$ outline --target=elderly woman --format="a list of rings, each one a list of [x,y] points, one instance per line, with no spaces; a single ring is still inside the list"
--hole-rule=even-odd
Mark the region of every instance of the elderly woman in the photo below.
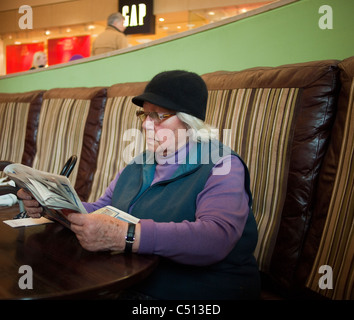
[[[133,98],[133,103],[143,108],[136,114],[141,119],[146,134],[147,150],[124,168],[111,183],[103,196],[94,203],[83,203],[89,213],[107,205],[112,205],[139,218],[139,224],[133,225],[103,214],[69,214],[71,227],[83,247],[90,251],[107,250],[145,254],[153,254],[161,256],[160,264],[150,277],[132,289],[140,295],[157,299],[255,299],[259,297],[260,285],[258,269],[253,253],[257,243],[257,228],[251,207],[252,197],[249,187],[249,175],[247,167],[237,154],[215,139],[215,131],[204,123],[208,94],[206,86],[201,77],[194,73],[175,70],[160,73],[151,80],[142,94]],[[28,214],[39,217],[42,208],[38,207],[38,203],[22,190],[19,195],[24,201]]]

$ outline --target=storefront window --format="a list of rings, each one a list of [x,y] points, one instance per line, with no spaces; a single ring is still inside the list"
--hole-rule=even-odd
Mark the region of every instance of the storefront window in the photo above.
[[[224,7],[217,7],[185,11],[162,13],[156,15],[155,34],[149,35],[129,35],[129,42],[131,45],[135,45],[148,42],[154,40],[159,39],[210,24],[211,23],[220,21],[238,15],[246,13],[276,1],[266,1],[247,4]]]
[[[221,21],[242,14],[246,15],[251,11],[274,2],[278,2],[278,0],[274,0],[255,2],[245,0],[244,4],[237,1],[239,4],[230,6],[203,8],[190,10],[171,12],[161,13],[155,14],[155,32],[151,34],[131,34],[127,35],[129,46],[131,47],[143,44],[207,25],[211,23]],[[9,62],[12,57],[1,57],[1,53],[12,52],[17,51],[12,47],[17,45],[21,46],[30,47],[30,44],[40,43],[44,43],[44,50],[48,56],[48,66],[61,62],[56,58],[51,57],[51,47],[49,46],[52,42],[67,43],[69,38],[73,44],[73,39],[89,38],[89,47],[97,36],[106,29],[106,20],[100,20],[87,23],[68,25],[57,27],[49,27],[44,29],[20,30],[4,33],[0,29],[0,44],[3,48],[0,51],[0,75],[8,73],[21,71],[13,68],[6,73],[6,58]],[[85,57],[90,56],[90,50],[87,46],[87,40],[85,43],[85,52],[77,52],[80,56]],[[66,58],[62,62],[67,62],[68,52],[63,52],[62,56]],[[70,50],[70,56],[77,54],[75,50]],[[215,1],[216,5],[221,2]]]

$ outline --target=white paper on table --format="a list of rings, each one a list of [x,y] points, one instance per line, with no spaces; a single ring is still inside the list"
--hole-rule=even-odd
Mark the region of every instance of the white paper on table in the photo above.
[[[29,218],[15,219],[2,221],[5,223],[10,226],[14,228],[19,227],[28,226],[43,225],[41,224],[53,223],[53,221],[46,218],[44,217],[40,217],[42,218]]]

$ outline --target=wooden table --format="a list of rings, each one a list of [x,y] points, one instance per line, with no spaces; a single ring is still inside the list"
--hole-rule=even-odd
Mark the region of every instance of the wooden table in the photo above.
[[[159,259],[155,256],[148,256],[133,254],[112,254],[108,252],[93,253],[82,248],[72,231],[55,222],[50,224],[36,226],[12,228],[2,221],[12,219],[18,211],[18,207],[14,208],[0,208],[0,299],[53,299],[96,298],[109,297],[111,293],[116,293],[140,281],[149,275],[157,265]],[[33,289],[20,289],[20,283],[22,287],[31,284],[27,280],[30,274],[32,270],[32,281]],[[20,270],[20,266],[29,266],[29,269]]]

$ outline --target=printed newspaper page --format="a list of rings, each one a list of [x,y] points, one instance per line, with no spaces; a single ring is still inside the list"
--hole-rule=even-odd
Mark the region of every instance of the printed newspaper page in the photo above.
[[[140,219],[133,216],[117,208],[110,206],[106,206],[91,213],[94,214],[105,214],[124,221],[130,223],[136,224],[138,223]]]
[[[25,189],[32,193],[33,197],[44,207],[56,210],[63,209],[67,209],[82,213],[87,213],[75,190],[67,177],[37,170],[21,164],[12,164],[5,167],[4,172],[7,175],[20,187]]]
[[[67,215],[72,212],[87,213],[87,212],[73,187],[67,177],[50,173],[37,170],[21,164],[12,164],[5,167],[4,171],[17,185],[17,186],[28,190],[33,196],[43,207],[45,215],[46,216],[55,220],[67,227],[70,228],[70,223],[67,219]],[[94,214],[105,214],[127,222],[137,224],[139,219],[123,211],[111,206],[106,206],[91,213]]]

